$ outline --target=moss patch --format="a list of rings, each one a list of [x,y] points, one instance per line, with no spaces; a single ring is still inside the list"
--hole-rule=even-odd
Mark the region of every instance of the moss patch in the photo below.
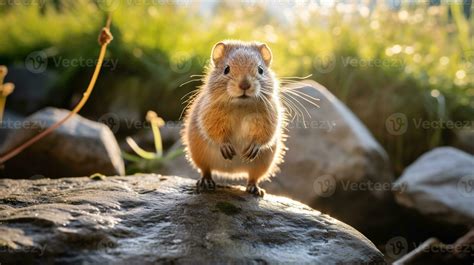
[[[221,212],[227,215],[233,215],[237,214],[241,212],[241,208],[238,207],[231,203],[227,202],[217,202],[216,204],[216,208]]]

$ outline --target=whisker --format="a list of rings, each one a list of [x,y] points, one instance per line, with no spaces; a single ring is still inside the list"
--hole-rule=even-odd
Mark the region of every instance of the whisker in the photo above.
[[[282,96],[286,97],[285,98],[287,103],[292,106],[292,108],[296,116],[295,116],[298,122],[301,119],[304,123],[304,114],[299,107],[292,101],[296,101],[297,103],[297,100],[287,94]],[[294,120],[293,118],[292,122]]]
[[[304,97],[303,95],[307,95],[303,93],[304,94],[299,94],[294,91],[290,90],[283,92],[285,93],[289,93],[304,100],[314,106],[318,108],[319,108],[319,105],[313,101],[310,100]],[[318,100],[320,99],[316,100],[316,101],[320,101]]]
[[[304,93],[304,92],[297,89],[291,89],[291,91],[298,94],[302,96],[304,96],[315,101],[320,101],[320,99],[307,94],[308,93]]]
[[[181,98],[180,100],[182,100],[186,97],[191,94],[195,94],[199,92],[200,91],[199,87],[198,89],[195,89],[187,93],[182,97]]]
[[[307,109],[301,102],[294,98],[290,95],[292,93],[286,95],[290,97],[294,100],[300,105],[307,114],[310,119],[311,117],[311,115]],[[303,118],[303,123],[304,121],[304,116]]]
[[[185,82],[178,86],[181,87],[187,84],[198,81],[202,81],[202,79],[192,79],[190,80]]]
[[[181,112],[179,118],[179,120],[181,120],[185,111],[187,110],[194,100],[199,94],[199,92],[202,90],[199,88],[189,92],[182,97],[181,100],[187,96],[190,95],[182,104],[186,104],[182,111]]]
[[[277,77],[280,79],[298,79],[303,80],[301,79],[306,79],[312,76],[312,74],[309,74],[309,75],[302,77],[297,76],[281,77]]]

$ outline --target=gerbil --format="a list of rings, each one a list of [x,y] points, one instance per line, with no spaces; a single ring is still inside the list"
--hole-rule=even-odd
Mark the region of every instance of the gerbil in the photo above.
[[[186,110],[182,138],[188,159],[194,167],[200,171],[201,177],[197,183],[198,190],[207,189],[215,189],[215,183],[212,178],[212,173],[226,177],[235,177],[243,174],[248,177],[247,192],[263,197],[265,191],[259,187],[259,182],[268,178],[276,172],[285,152],[285,136],[283,130],[286,125],[285,111],[280,98],[279,84],[270,67],[272,59],[272,53],[266,44],[253,42],[249,43],[237,41],[224,41],[216,44],[212,49],[210,65],[204,78],[203,83],[192,102]]]

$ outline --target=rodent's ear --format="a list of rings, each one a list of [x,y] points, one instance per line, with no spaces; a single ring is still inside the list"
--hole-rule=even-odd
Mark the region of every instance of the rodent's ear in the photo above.
[[[266,65],[269,66],[272,60],[272,53],[269,47],[265,44],[261,44],[260,46],[259,44],[259,50],[262,57]]]
[[[217,65],[220,59],[221,59],[224,57],[225,45],[223,42],[218,42],[220,43],[215,44],[212,50],[211,56],[212,62],[215,64],[213,65]]]

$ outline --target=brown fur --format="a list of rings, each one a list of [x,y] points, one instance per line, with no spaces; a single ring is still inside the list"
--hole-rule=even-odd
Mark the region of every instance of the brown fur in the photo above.
[[[262,195],[258,186],[259,181],[266,179],[278,170],[278,165],[282,160],[285,150],[284,144],[285,138],[283,130],[286,125],[286,119],[284,109],[280,100],[279,85],[273,73],[269,68],[271,59],[271,53],[265,45],[258,43],[247,43],[231,41],[216,44],[211,57],[211,64],[207,71],[204,83],[186,110],[182,139],[186,147],[186,154],[192,165],[199,170],[204,178],[210,179],[211,172],[220,175],[234,177],[241,174],[248,175],[248,186],[256,188],[258,194]],[[219,149],[226,144],[232,146],[236,153],[231,160],[225,160]],[[255,146],[260,147],[257,155],[252,161],[245,156],[247,150]],[[241,90],[238,83],[245,79],[249,80],[252,86],[249,90]],[[244,99],[238,97],[244,93],[252,95]],[[229,74],[224,74],[224,70],[227,66],[231,67]],[[264,69],[263,75],[259,73],[259,67]]]

